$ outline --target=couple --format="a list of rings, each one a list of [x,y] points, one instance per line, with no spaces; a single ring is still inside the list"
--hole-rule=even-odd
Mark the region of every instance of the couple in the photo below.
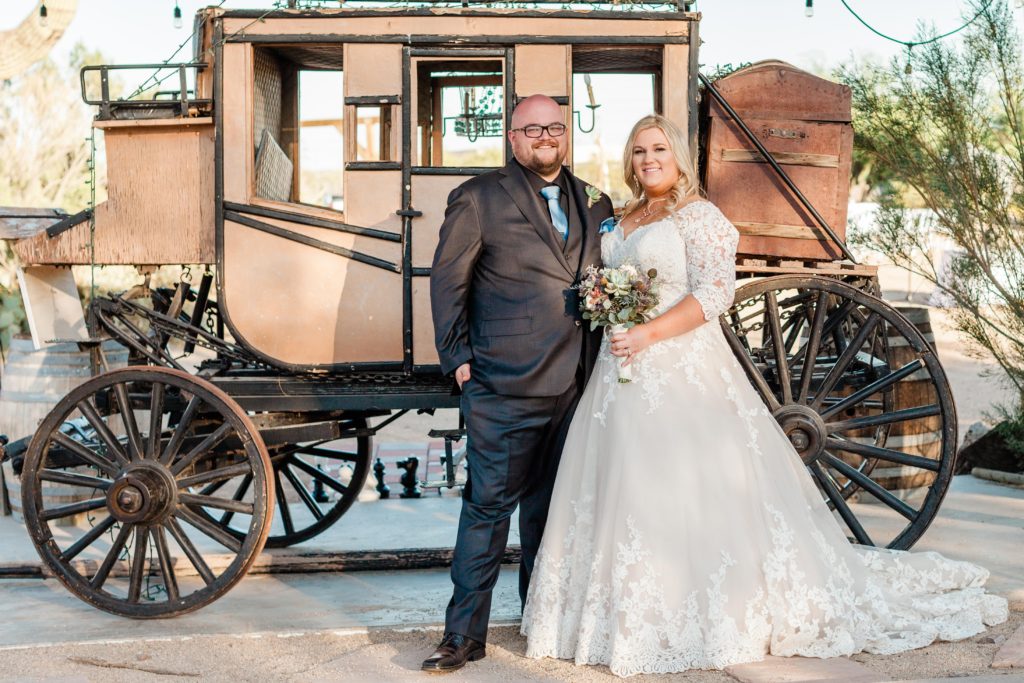
[[[447,609],[444,639],[422,669],[447,672],[484,656],[491,599],[515,507],[520,507],[522,631],[528,638],[527,655],[606,665],[617,675],[720,668],[773,655],[829,657],[861,652],[892,653],[972,635],[1007,618],[1007,601],[983,592],[987,570],[932,553],[908,553],[850,546],[791,445],[744,376],[715,319],[733,303],[737,231],[715,206],[702,199],[685,140],[673,123],[654,115],[637,122],[626,145],[623,174],[634,195],[611,231],[598,229],[613,214],[610,199],[563,168],[568,142],[561,109],[552,98],[532,95],[515,107],[509,136],[515,160],[497,171],[470,179],[451,194],[431,274],[431,299],[441,366],[460,384],[468,437],[468,473],[452,569],[454,593]],[[588,264],[629,264],[658,269],[661,301],[651,321],[609,338],[581,323],[573,287]],[[617,382],[619,364],[633,364],[633,383]]]

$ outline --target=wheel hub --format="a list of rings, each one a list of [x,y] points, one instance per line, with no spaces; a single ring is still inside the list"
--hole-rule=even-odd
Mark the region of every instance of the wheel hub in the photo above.
[[[173,477],[167,468],[155,462],[134,463],[120,474],[107,493],[107,504],[112,516],[120,522],[141,523],[147,524],[161,521],[168,516],[176,500],[176,485]]]
[[[824,422],[818,413],[809,407],[801,405],[788,405],[782,407],[775,412],[774,416],[805,464],[811,464],[823,453],[827,430]]]

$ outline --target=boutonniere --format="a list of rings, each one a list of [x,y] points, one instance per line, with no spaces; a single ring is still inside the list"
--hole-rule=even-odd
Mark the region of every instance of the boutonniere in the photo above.
[[[588,198],[588,209],[601,199],[602,193],[599,189],[591,185],[585,185],[585,193]]]
[[[604,234],[613,232],[615,228],[616,224],[616,220],[614,217],[610,217],[602,221],[599,227],[599,234]]]

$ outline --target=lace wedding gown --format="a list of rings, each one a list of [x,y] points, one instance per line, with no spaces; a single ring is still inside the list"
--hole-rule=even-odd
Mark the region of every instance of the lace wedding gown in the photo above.
[[[886,654],[968,637],[1007,618],[1006,600],[983,592],[988,570],[930,552],[908,553],[850,545],[795,451],[746,378],[714,319],[732,304],[737,231],[711,203],[699,200],[681,208],[670,218],[638,228],[624,240],[620,227],[603,237],[602,255],[605,265],[636,264],[658,270],[662,313],[692,292],[709,322],[691,332],[651,346],[634,357],[632,384],[618,384],[616,364],[606,341],[568,432],[548,517],[523,616],[522,631],[528,638],[528,656],[573,659],[578,663],[607,665],[618,675],[719,668],[762,659],[766,654],[832,657],[864,651]]]

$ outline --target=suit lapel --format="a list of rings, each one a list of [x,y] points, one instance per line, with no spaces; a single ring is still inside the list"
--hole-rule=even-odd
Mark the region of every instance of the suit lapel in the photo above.
[[[573,191],[582,226],[582,231],[579,255],[579,259],[576,270],[577,279],[585,267],[590,264],[584,263],[592,240],[597,239],[597,229],[594,224],[589,204],[589,199],[585,191],[586,184],[574,175],[569,174],[569,184]]]
[[[525,171],[514,161],[504,167],[504,176],[499,182],[510,196],[515,204],[561,264],[570,275],[576,274],[574,270],[570,265],[563,251],[563,246],[556,236],[549,216],[542,212],[540,201],[534,198],[532,189],[525,175]]]

